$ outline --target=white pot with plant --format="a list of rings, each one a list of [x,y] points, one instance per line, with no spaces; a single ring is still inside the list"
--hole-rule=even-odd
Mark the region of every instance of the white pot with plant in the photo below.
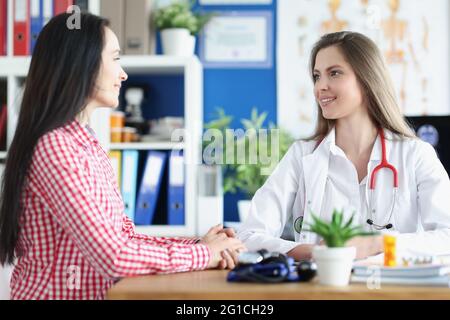
[[[156,28],[160,30],[162,47],[165,55],[188,57],[194,55],[196,39],[195,37],[212,16],[210,14],[202,15],[194,13],[191,8],[191,4],[187,1],[180,1],[161,8],[156,11],[154,18]]]
[[[208,157],[208,154],[218,162],[223,163],[224,179],[224,193],[237,193],[238,191],[246,195],[246,199],[238,201],[238,206],[240,222],[244,222],[249,214],[250,208],[251,200],[258,189],[263,185],[270,174],[290,147],[294,140],[287,132],[276,127],[272,124],[269,124],[269,128],[264,128],[264,123],[267,117],[267,113],[258,114],[257,108],[252,108],[251,119],[241,119],[245,134],[236,137],[234,132],[230,130],[230,125],[233,119],[232,116],[226,115],[223,109],[217,108],[217,118],[205,125],[205,129],[213,129],[216,133],[221,132],[222,139],[213,139],[216,145],[209,143],[204,146],[204,156]],[[260,134],[260,129],[264,129],[267,134],[265,140]],[[270,153],[271,156],[269,165],[264,161]],[[277,130],[278,134],[275,138],[270,129]],[[274,148],[278,143],[278,148],[273,153],[272,142]]]
[[[349,284],[353,263],[356,256],[356,247],[346,247],[346,242],[357,236],[364,236],[373,235],[373,233],[363,231],[362,227],[352,225],[354,215],[348,221],[344,221],[344,216],[342,211],[334,210],[331,222],[324,221],[312,214],[313,223],[309,224],[309,231],[318,234],[323,240],[325,246],[317,246],[313,248],[312,256],[316,262],[318,275],[320,284],[332,286],[345,286]]]

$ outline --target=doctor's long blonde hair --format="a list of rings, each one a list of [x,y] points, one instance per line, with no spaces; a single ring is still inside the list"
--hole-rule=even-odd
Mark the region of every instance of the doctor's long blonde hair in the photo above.
[[[375,124],[380,127],[387,129],[401,137],[415,137],[414,131],[410,127],[402,115],[395,93],[394,87],[386,65],[380,51],[374,42],[366,36],[355,32],[344,31],[324,35],[313,47],[310,58],[310,67],[311,77],[313,77],[317,53],[322,49],[332,46],[338,47],[346,60],[351,66],[356,75],[359,82],[365,93],[368,103],[369,114]],[[319,105],[317,105],[319,109],[318,116],[318,123],[315,133],[307,140],[322,140],[331,130],[335,124],[335,120],[325,119],[323,116]]]

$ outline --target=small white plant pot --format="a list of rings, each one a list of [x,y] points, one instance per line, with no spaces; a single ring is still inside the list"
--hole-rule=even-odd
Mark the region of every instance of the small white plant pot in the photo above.
[[[188,29],[180,28],[172,28],[170,29],[165,29],[161,31],[161,38],[163,51],[164,55],[167,55],[183,57],[189,57],[194,54],[195,44],[195,37],[191,35]]]
[[[325,246],[317,246],[313,248],[312,254],[317,266],[317,271],[320,284],[330,286],[346,286],[349,284],[353,262],[356,256],[356,247],[329,248]]]

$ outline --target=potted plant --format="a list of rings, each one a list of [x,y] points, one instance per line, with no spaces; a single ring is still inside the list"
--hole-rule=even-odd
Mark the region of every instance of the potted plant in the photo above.
[[[233,134],[228,130],[233,118],[225,114],[224,110],[219,108],[217,118],[205,125],[205,129],[214,129],[219,130],[223,133],[222,152],[225,158],[233,151],[234,158],[232,162],[224,162],[223,166],[224,186],[224,193],[236,193],[239,191],[246,195],[246,200],[238,201],[238,206],[240,221],[243,222],[248,215],[252,198],[256,192],[265,182],[278,163],[278,161],[268,164],[261,162],[261,154],[267,154],[267,150],[272,150],[271,141],[272,133],[271,129],[276,129],[278,133],[278,152],[279,160],[284,156],[294,140],[288,133],[272,124],[267,128],[267,139],[259,139],[259,130],[264,128],[264,123],[267,117],[267,112],[259,114],[256,108],[252,109],[251,115],[250,119],[241,119],[244,135],[239,137],[229,136]],[[244,163],[238,161],[238,149],[245,150],[245,159],[248,160],[252,153],[257,162],[251,164],[249,160]],[[249,148],[251,144],[255,148]]]
[[[316,262],[319,281],[322,285],[340,286],[344,286],[348,285],[350,279],[353,262],[356,256],[356,247],[346,247],[346,242],[357,236],[364,236],[373,235],[375,233],[363,231],[362,227],[353,225],[354,214],[348,221],[344,221],[344,216],[343,211],[334,210],[330,222],[325,221],[312,214],[313,223],[309,224],[306,231],[313,232],[322,237],[325,246],[315,246],[312,253],[313,258]]]
[[[186,0],[179,0],[167,6],[160,8],[155,12],[154,21],[157,29],[161,31],[161,39],[164,54],[178,56],[191,56],[194,54],[195,44],[195,37],[212,16],[209,14],[201,15],[192,11],[192,4]]]

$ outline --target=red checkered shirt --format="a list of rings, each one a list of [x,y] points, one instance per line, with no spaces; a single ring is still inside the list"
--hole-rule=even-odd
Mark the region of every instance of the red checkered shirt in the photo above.
[[[210,252],[207,246],[194,243],[196,239],[152,237],[135,233],[135,226],[124,213],[124,204],[118,189],[117,180],[107,155],[89,129],[76,121],[42,136],[35,149],[22,196],[22,208],[19,237],[16,249],[17,259],[11,281],[11,299],[103,299],[107,290],[121,277],[149,274],[180,272],[205,269],[210,259]]]

